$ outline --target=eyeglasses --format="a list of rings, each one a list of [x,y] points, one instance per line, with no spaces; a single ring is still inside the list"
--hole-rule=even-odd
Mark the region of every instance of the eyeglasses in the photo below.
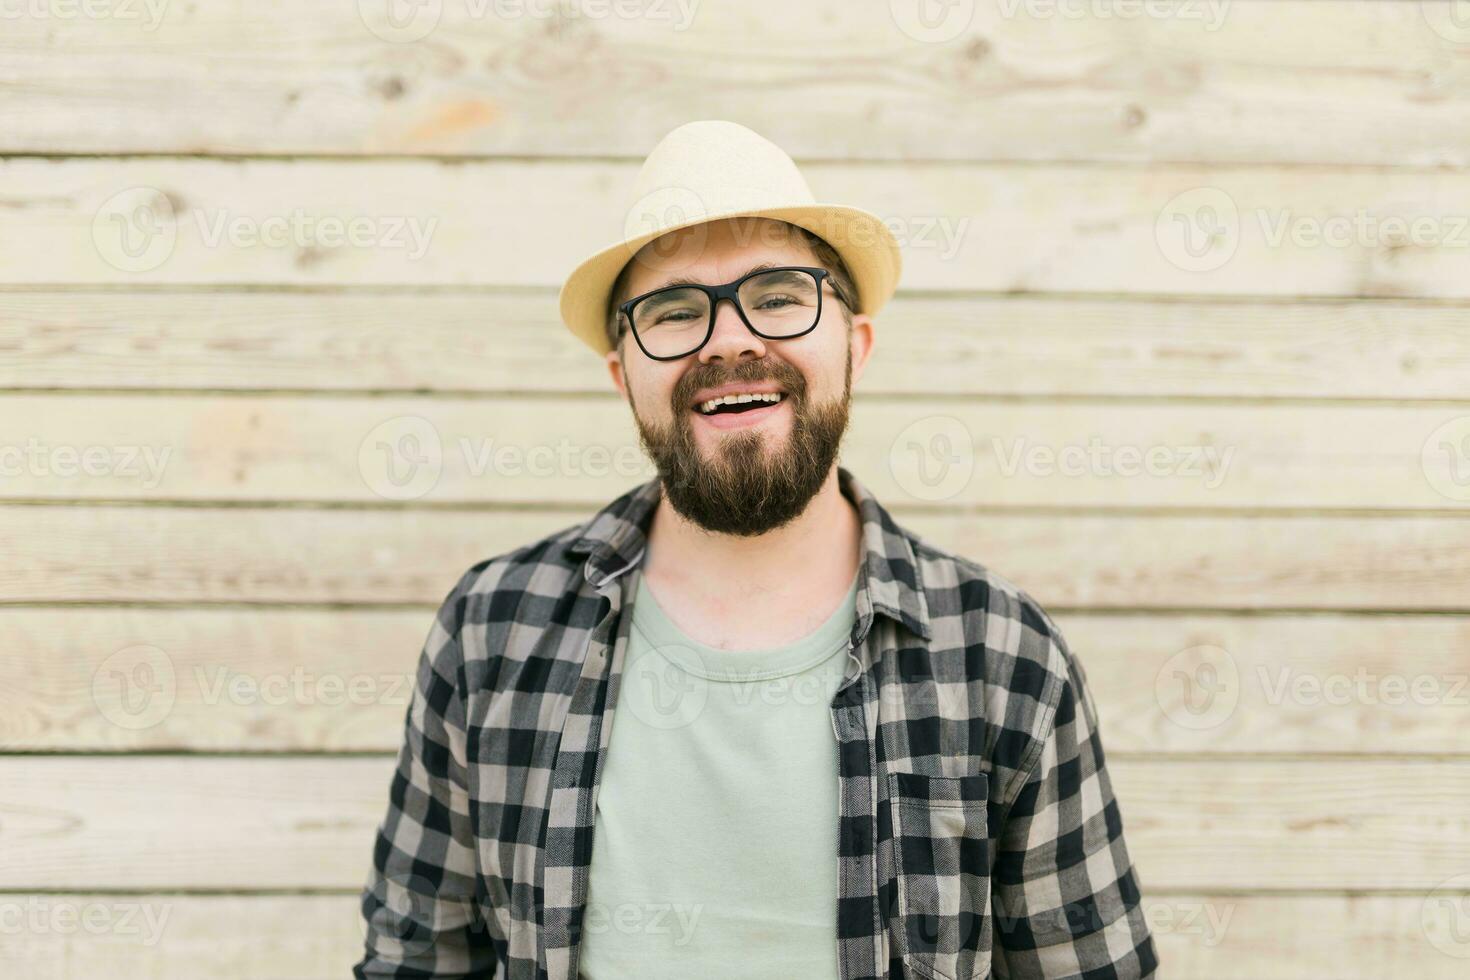
[[[720,285],[693,283],[668,286],[636,296],[618,305],[619,314],[631,325],[634,337],[642,351],[653,360],[673,360],[687,356],[701,349],[713,334],[715,315],[720,299],[730,299],[744,324],[757,336],[769,340],[794,339],[814,330],[822,313],[823,285],[833,285],[828,270],[818,267],[785,266],[754,270],[732,282]]]

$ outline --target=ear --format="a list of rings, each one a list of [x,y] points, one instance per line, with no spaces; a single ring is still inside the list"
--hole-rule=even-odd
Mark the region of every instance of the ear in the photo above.
[[[854,314],[849,341],[851,349],[852,367],[852,378],[854,386],[862,375],[864,368],[872,353],[875,343],[875,325],[870,315],[864,314]]]
[[[617,348],[605,353],[605,361],[614,386],[625,399],[627,398],[627,387],[621,355]]]

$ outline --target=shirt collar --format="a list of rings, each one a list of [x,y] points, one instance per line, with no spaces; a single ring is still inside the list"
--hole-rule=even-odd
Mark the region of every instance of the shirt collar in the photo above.
[[[910,536],[849,470],[838,464],[838,483],[843,494],[857,507],[862,526],[864,560],[859,585],[859,616],[864,617],[862,596],[865,592],[874,612],[885,614],[925,640],[932,639],[920,570]],[[581,534],[564,547],[567,555],[588,555],[583,570],[588,582],[599,589],[638,562],[645,552],[646,535],[662,492],[657,476],[616,498],[580,527]],[[869,623],[860,621],[858,635],[866,635]]]

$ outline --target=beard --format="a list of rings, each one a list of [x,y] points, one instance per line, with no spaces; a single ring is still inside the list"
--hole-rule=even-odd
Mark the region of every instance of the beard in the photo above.
[[[648,425],[633,406],[641,444],[659,471],[662,489],[674,510],[693,524],[712,532],[751,538],[784,526],[800,515],[825,482],[835,462],[850,416],[851,351],[848,347],[842,396],[825,403],[812,404],[802,374],[786,362],[744,361],[728,372],[714,365],[698,365],[678,380],[672,397],[673,423]],[[774,382],[787,393],[781,402],[790,405],[793,425],[782,446],[767,447],[775,437],[759,429],[716,431],[717,442],[707,459],[701,452],[694,433],[694,419],[689,407],[698,390],[734,382]]]

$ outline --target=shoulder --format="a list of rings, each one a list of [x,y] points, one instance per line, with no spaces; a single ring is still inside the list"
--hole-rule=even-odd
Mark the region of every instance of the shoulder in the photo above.
[[[963,634],[967,643],[979,641],[1025,661],[1036,669],[1052,673],[1068,670],[1066,641],[1054,618],[1032,594],[1005,575],[973,559],[949,551],[912,532],[906,531],[914,549],[932,628],[937,636]]]
[[[1086,694],[1081,667],[1051,613],[1025,588],[981,562],[951,552],[908,531],[918,564],[933,634],[931,653],[938,656],[960,652],[974,717],[984,718],[990,757],[1001,773],[1023,774],[1030,768],[1059,720]]]
[[[440,603],[431,632],[440,639],[431,645],[441,649],[439,672],[461,674],[459,685],[473,690],[492,683],[507,659],[524,659],[545,645],[546,634],[590,628],[593,618],[585,606],[602,598],[585,585],[583,570],[585,556],[568,552],[568,547],[586,531],[585,522],[567,526],[511,550],[488,556],[464,569]]]

